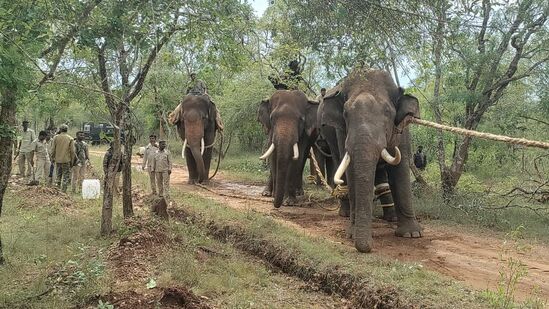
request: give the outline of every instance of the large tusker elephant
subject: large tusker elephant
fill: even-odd
[[[302,177],[305,164],[309,151],[317,136],[316,118],[318,103],[308,100],[303,92],[296,90],[277,90],[269,100],[262,101],[258,109],[258,119],[268,133],[269,149],[259,158],[264,159],[269,158],[271,169],[271,175],[264,195],[268,195],[270,190],[274,198],[274,207],[279,208],[283,203],[292,204],[296,202],[296,196],[303,191],[303,182]]]
[[[216,109],[214,105],[207,96],[187,95],[184,98],[179,107],[174,112],[179,114],[175,115],[176,119],[174,123],[177,125],[179,135],[183,141],[182,155],[186,160],[189,176],[189,183],[204,183],[208,182],[210,164],[212,155],[212,146],[215,140],[216,132]]]
[[[333,180],[337,184],[347,183],[351,220],[350,231],[359,252],[370,252],[372,248],[372,232],[371,228],[374,193],[373,187],[376,187],[376,193],[380,194],[387,191],[384,183],[386,178],[394,200],[397,221],[397,227],[395,234],[402,237],[421,237],[422,231],[416,220],[411,203],[411,191],[408,158],[410,139],[408,130],[405,126],[407,116],[419,117],[419,104],[417,99],[410,95],[405,95],[403,89],[396,86],[389,73],[377,70],[356,69],[340,84],[329,91],[320,105],[318,117],[321,132],[331,146],[333,156],[339,164]],[[402,153],[397,146],[403,148]]]

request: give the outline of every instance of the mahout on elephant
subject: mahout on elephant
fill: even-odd
[[[350,73],[341,83],[328,91],[319,106],[317,118],[321,133],[329,144],[333,158],[339,165],[334,177],[334,183],[348,185],[348,198],[341,201],[340,214],[350,213],[350,233],[359,252],[368,252],[372,251],[372,209],[374,198],[374,186],[378,195],[390,189],[393,198],[397,221],[396,235],[403,237],[422,237],[422,231],[415,217],[411,202],[411,191],[409,170],[410,136],[406,126],[408,117],[419,117],[419,104],[417,99],[410,95],[404,94],[404,89],[397,87],[389,73],[385,71],[357,68]]]
[[[269,148],[260,158],[269,160],[271,171],[268,183],[263,194],[274,196],[274,207],[279,208],[283,203],[289,205],[296,203],[296,197],[303,193],[303,171],[310,149],[317,137],[316,118],[318,103],[314,101],[310,101],[302,91],[296,90],[276,90],[268,100],[263,100],[258,109],[258,121],[262,124],[268,135]]]
[[[178,106],[170,116],[170,122],[177,126],[178,133],[183,142],[182,151],[182,156],[186,161],[189,174],[189,183],[208,183],[210,166],[212,154],[212,147],[215,141],[217,125],[220,121],[216,108],[207,95],[186,95]]]

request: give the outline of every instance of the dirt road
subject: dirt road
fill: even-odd
[[[478,290],[495,289],[500,277],[500,270],[508,264],[501,260],[503,239],[486,234],[468,233],[463,229],[434,226],[422,221],[425,237],[418,239],[408,239],[394,237],[394,227],[378,219],[373,225],[374,249],[372,253],[402,261],[420,264],[429,269],[463,282],[466,285]],[[212,192],[187,183],[188,177],[186,168],[178,166],[172,173],[171,184],[186,191],[193,192],[217,201],[229,207],[243,211],[252,210],[270,216],[287,225],[303,231],[309,235],[325,237],[333,241],[353,246],[352,241],[344,237],[347,220],[338,216],[337,212],[314,207],[283,207],[274,210],[271,203],[257,200],[261,198],[262,186],[232,182],[221,171],[208,187]],[[533,244],[530,251],[524,255],[516,253],[511,255],[527,266],[528,273],[517,286],[516,296],[519,300],[524,300],[531,296],[533,290],[539,289],[539,295],[547,297],[549,291],[549,247]],[[254,201],[233,196],[251,197]],[[136,164],[141,160],[136,157]]]

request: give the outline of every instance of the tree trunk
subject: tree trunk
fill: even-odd
[[[434,58],[433,62],[435,67],[435,75],[433,95],[434,101],[432,105],[436,122],[442,124],[442,116],[440,96],[440,91],[442,80],[442,57],[441,57],[444,41],[444,32],[446,12],[446,5],[445,1],[441,1],[436,13],[438,20],[436,30],[433,37],[434,45],[433,53]],[[444,180],[448,169],[445,162],[446,160],[443,131],[439,129],[437,132],[437,157],[441,176],[441,180],[444,189]],[[409,165],[413,167],[413,164]]]
[[[9,89],[2,91],[2,98],[0,115],[0,119],[2,119],[2,124],[0,124],[0,215],[1,217],[4,198],[4,194],[7,187],[9,179],[11,175],[12,165],[12,158],[14,141],[15,139],[14,130],[16,123],[15,117],[16,109],[16,100],[15,91]]]
[[[126,102],[126,107],[127,105],[125,117],[126,117],[125,126],[125,151],[123,155],[123,166],[122,170],[123,178],[123,214],[124,218],[128,218],[133,216],[132,186],[131,169],[132,148],[135,143],[135,138],[133,132],[133,125],[131,121],[131,115],[129,111],[129,102]]]

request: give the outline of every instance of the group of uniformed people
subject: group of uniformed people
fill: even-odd
[[[151,193],[167,199],[169,198],[169,185],[172,168],[172,159],[169,150],[166,149],[166,140],[160,140],[157,145],[157,136],[153,134],[149,136],[149,143],[145,148],[143,156],[142,169],[148,173],[151,187]]]
[[[29,121],[22,121],[22,129],[20,133],[20,138],[15,155],[19,168],[17,175],[37,184],[52,184],[54,180],[57,187],[66,192],[70,182],[73,194],[81,190],[83,180],[87,169],[90,165],[88,146],[84,141],[84,133],[79,131],[76,135],[76,138],[72,138],[67,132],[69,127],[64,124],[60,126],[58,131],[53,138],[47,131],[40,131],[37,138],[33,129],[28,128]]]

